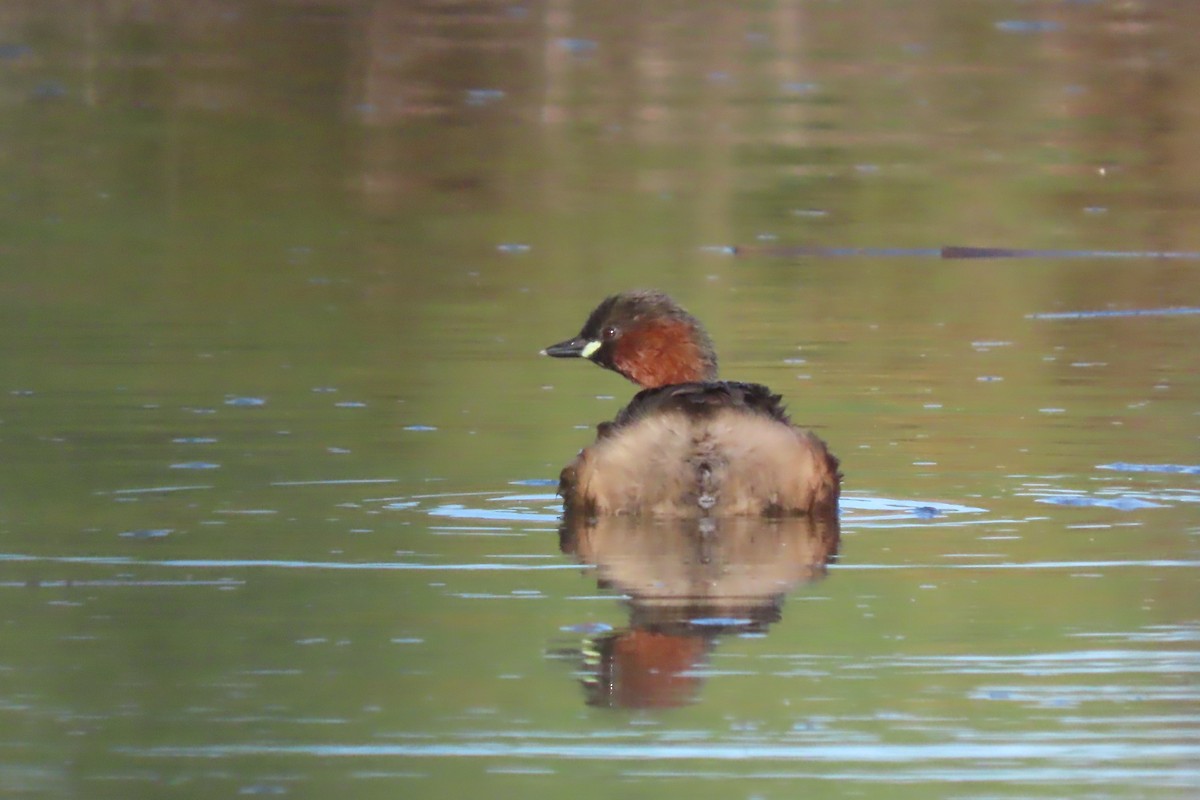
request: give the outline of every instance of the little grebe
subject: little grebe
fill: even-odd
[[[612,421],[599,425],[595,443],[584,449],[561,473],[559,488],[567,515],[637,514],[674,517],[757,515],[836,514],[840,488],[838,461],[814,433],[792,426],[779,397],[761,384],[717,381],[717,360],[712,343],[702,325],[669,297],[658,291],[632,291],[608,297],[592,312],[578,336],[546,348],[542,353],[556,358],[579,357],[615,371],[643,388]]]

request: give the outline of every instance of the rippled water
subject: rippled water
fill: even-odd
[[[1026,503],[1023,519],[976,506],[851,494],[844,500],[840,547],[797,550],[739,529],[705,539],[636,524],[583,551],[560,537],[556,498],[530,479],[509,492],[374,494],[394,479],[368,478],[273,482],[283,492],[335,491],[325,504],[353,537],[379,537],[410,546],[375,559],[339,551],[290,557],[285,546],[239,557],[155,553],[180,532],[159,529],[134,537],[145,550],[117,555],[4,554],[2,568],[26,575],[3,585],[23,598],[11,606],[9,627],[41,646],[33,651],[55,686],[10,694],[4,714],[103,742],[80,785],[129,788],[168,784],[212,792],[225,785],[243,793],[306,793],[324,785],[491,786],[502,775],[514,791],[601,769],[611,777],[664,788],[753,780],[767,792],[784,790],[789,780],[913,786],[996,784],[1022,795],[1135,787],[1141,793],[1184,792],[1197,781],[1200,625],[1171,613],[1170,587],[1193,585],[1196,551],[1147,551],[1140,545],[1145,519],[1053,520]],[[208,508],[220,496],[209,486],[165,485],[114,490],[108,499],[200,504],[221,527],[245,522],[241,537],[294,530],[287,494],[271,508]],[[53,698],[74,682],[95,685],[96,675],[69,677],[101,653],[127,660],[105,692],[64,706]],[[4,773],[16,790],[50,791],[64,776],[45,764]],[[1014,486],[1014,496],[1057,497],[1047,483]],[[788,552],[817,569],[780,569]],[[47,740],[19,748],[35,765]],[[1173,503],[1197,502],[1200,492],[1180,488]],[[28,682],[9,667],[8,685]],[[1047,547],[1048,536],[1074,542]]]
[[[1187,798],[1200,789],[1200,276],[1197,26],[1194,4],[880,2],[723,4],[318,3],[56,4],[15,1],[0,18],[0,599],[0,795],[7,797],[482,796]],[[554,490],[559,470],[631,394],[631,385],[590,365],[539,359],[538,349],[572,334],[605,293],[646,284],[669,290],[711,327],[726,378],[766,382],[833,447],[847,476],[840,519],[673,524],[615,520],[564,528]]]

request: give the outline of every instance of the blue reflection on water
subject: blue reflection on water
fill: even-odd
[[[903,763],[934,760],[999,761],[1024,758],[1067,759],[1078,763],[1102,761],[1112,763],[1150,758],[1173,759],[1200,759],[1200,743],[1135,743],[1114,735],[1111,741],[1034,741],[1019,742],[989,741],[940,744],[890,744],[875,742],[856,744],[835,744],[781,743],[771,740],[751,739],[723,742],[676,742],[637,739],[633,741],[594,741],[594,737],[580,738],[551,734],[540,740],[535,732],[521,733],[515,742],[496,741],[503,733],[498,731],[457,742],[420,741],[394,744],[340,744],[284,745],[262,744],[173,747],[118,748],[118,752],[143,757],[187,758],[233,758],[254,755],[284,755],[326,757],[520,757],[607,760],[636,760],[843,761],[861,763]],[[1200,692],[1191,692],[1192,699],[1200,699]],[[1200,776],[1200,769],[1187,771]]]
[[[1200,307],[1169,307],[1153,309],[1112,309],[1033,313],[1026,316],[1030,319],[1041,320],[1061,320],[1128,317],[1200,315]]]
[[[1100,497],[1084,495],[1058,495],[1056,496],[1038,498],[1036,502],[1065,506],[1088,507],[1103,507],[1121,510],[1135,510],[1147,508],[1163,508],[1164,504],[1147,501],[1132,497]]]
[[[1122,462],[1112,462],[1114,463],[1097,465],[1097,469],[1127,472],[1142,472],[1165,473],[1200,475],[1200,465],[1162,464],[1142,464]]]

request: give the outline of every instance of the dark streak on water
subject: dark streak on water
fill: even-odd
[[[815,246],[718,245],[703,248],[708,252],[732,255],[748,255],[790,258],[798,257],[845,258],[929,258],[951,260],[990,259],[1053,259],[1200,260],[1200,251],[1141,251],[1015,248],[960,246],[946,246],[925,248],[829,246]]]

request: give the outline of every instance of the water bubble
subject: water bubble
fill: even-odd
[[[586,55],[595,51],[598,46],[596,41],[588,39],[563,37],[557,40],[559,47],[574,55]]]
[[[225,401],[225,405],[240,407],[259,407],[265,405],[267,401],[263,398],[246,396],[228,396]]]
[[[309,262],[313,254],[313,248],[306,246],[294,246],[287,249],[287,260],[290,265],[300,265]]]
[[[238,793],[242,795],[283,795],[288,793],[288,789],[284,786],[276,784],[251,784],[240,788]]]
[[[1046,20],[1003,20],[995,23],[995,28],[1001,32],[1023,34],[1031,34],[1053,32],[1061,30],[1062,25],[1056,21]]]
[[[140,540],[164,538],[173,533],[173,529],[165,528],[159,529],[140,529],[122,532],[119,536],[125,538],[140,539]]]
[[[752,624],[753,620],[748,618],[732,617],[701,617],[688,620],[691,625],[701,627],[732,627],[743,626]]]
[[[780,90],[788,94],[803,95],[809,95],[815,93],[819,88],[819,84],[812,82],[787,81],[780,85]]]
[[[484,88],[466,89],[466,104],[473,106],[483,106],[493,104],[504,98],[506,93],[502,90],[498,89]]]
[[[560,630],[564,632],[588,634],[592,635],[609,632],[613,630],[612,626],[604,623],[594,622],[589,623],[580,623],[561,626]]]

